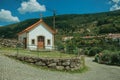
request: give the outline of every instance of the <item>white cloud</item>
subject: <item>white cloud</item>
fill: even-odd
[[[118,4],[120,1],[120,0],[113,0],[111,1]]]
[[[113,5],[110,9],[110,11],[119,10],[120,8],[120,6],[117,4]]]
[[[109,3],[111,2],[112,7],[111,5],[110,10],[110,11],[119,10],[120,10],[120,0],[111,0]]]
[[[21,7],[18,8],[18,11],[22,14],[29,12],[29,13],[32,12],[36,12],[41,11],[42,12],[46,11],[45,5],[43,5],[39,4],[36,0],[28,0],[30,1],[26,2],[25,1],[21,3]]]
[[[0,21],[5,22],[18,22],[21,21],[17,18],[19,17],[13,16],[12,15],[11,11],[2,9],[0,11]]]
[[[108,4],[112,4],[111,0],[110,2],[109,0]]]

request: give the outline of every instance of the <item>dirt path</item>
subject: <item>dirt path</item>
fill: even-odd
[[[81,74],[82,73],[73,74],[61,72],[53,71],[49,71],[36,68],[26,64],[22,64],[21,62],[17,61],[14,60],[9,58],[2,55],[0,55],[0,80],[120,80],[120,67],[115,66],[111,66],[103,65],[92,62],[93,58],[86,58],[86,62],[88,63],[86,63],[90,68],[90,70],[86,72]]]

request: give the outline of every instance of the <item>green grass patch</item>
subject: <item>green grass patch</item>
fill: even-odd
[[[18,48],[19,49],[15,48],[2,48],[0,49],[1,51],[2,52],[6,54],[13,55],[18,55],[29,56],[36,57],[40,57],[44,58],[42,57],[49,58],[72,58],[77,56],[73,54],[60,53],[62,52],[55,51],[51,51],[47,52],[49,51],[45,52],[46,51],[42,52],[44,51],[32,51],[24,49]]]

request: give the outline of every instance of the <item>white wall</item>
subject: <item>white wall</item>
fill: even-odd
[[[53,43],[54,45],[53,41],[53,37],[54,37],[52,33],[50,32],[44,27],[43,26],[41,23],[40,25],[37,26],[39,27],[36,27],[33,29],[28,33],[29,37],[29,41],[28,39],[29,43],[28,41],[29,47],[29,49],[33,49],[31,50],[36,49],[37,49],[37,37],[40,36],[44,36],[45,38],[45,42],[44,40],[45,44],[45,49],[52,49],[52,47],[54,47]],[[32,39],[36,40],[35,41],[35,45],[32,45],[32,41],[31,43]],[[51,42],[50,46],[49,44],[48,46],[47,43],[48,38]]]
[[[23,39],[27,37],[27,33],[23,33],[24,34],[20,34],[18,37],[18,40],[21,42],[23,42]]]

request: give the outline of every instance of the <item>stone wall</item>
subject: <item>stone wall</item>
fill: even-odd
[[[13,56],[9,55],[9,57],[13,57],[21,61],[23,61],[29,63],[34,64],[38,66],[41,66],[54,69],[61,70],[68,70],[72,71],[77,70],[81,68],[82,68],[82,66],[81,62],[79,58],[65,59],[60,59],[46,58],[38,58],[25,56],[21,56],[20,55],[18,56],[17,56],[13,55],[15,56],[11,55]]]
[[[18,41],[14,39],[0,39],[0,47],[10,47],[15,48],[17,44]]]

